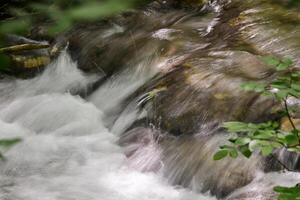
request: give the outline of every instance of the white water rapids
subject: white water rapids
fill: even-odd
[[[149,78],[145,75],[144,79],[135,79],[118,84],[118,78],[110,84],[106,84],[95,93],[89,103],[77,96],[73,96],[68,92],[83,89],[90,83],[94,81],[95,77],[86,76],[79,71],[66,53],[63,53],[56,62],[52,64],[38,77],[28,80],[10,80],[1,83],[1,90],[0,135],[1,139],[18,137],[22,139],[21,143],[17,144],[5,153],[7,161],[1,161],[0,168],[0,200],[141,200],[179,199],[183,200],[194,199],[211,199],[210,197],[194,193],[184,189],[171,186],[158,174],[150,173],[142,173],[130,167],[122,149],[116,143],[119,137],[103,125],[106,118],[103,112],[118,106],[119,100],[135,90],[134,84],[139,85]],[[118,121],[113,128],[117,130],[127,127],[132,120]]]
[[[6,161],[0,161],[0,200],[7,200],[208,200],[216,198],[176,186],[171,186],[163,176],[163,163],[160,170],[155,172],[140,172],[149,169],[160,159],[160,150],[158,145],[154,143],[137,151],[131,158],[126,158],[124,151],[117,143],[120,134],[142,115],[135,108],[135,102],[130,103],[121,114],[117,112],[121,102],[149,79],[154,76],[156,72],[147,70],[149,64],[160,66],[164,61],[143,62],[130,71],[123,71],[106,82],[86,100],[72,94],[86,89],[89,84],[95,81],[97,77],[84,75],[64,51],[54,63],[50,64],[44,72],[35,78],[27,80],[3,80],[0,85],[0,139],[21,137],[21,142],[5,152]],[[235,199],[235,196],[253,191],[257,194],[277,184],[292,185],[298,181],[300,176],[293,173],[287,176],[276,173],[271,173],[266,176],[261,172],[256,179],[247,186],[236,191],[229,198]],[[255,196],[256,200],[266,198],[262,193],[261,197]]]

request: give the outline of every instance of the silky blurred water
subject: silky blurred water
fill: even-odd
[[[95,101],[88,102],[78,96],[71,95],[70,91],[82,89],[95,80],[96,77],[86,76],[76,68],[76,64],[72,62],[67,53],[63,52],[55,63],[50,65],[44,73],[34,79],[18,81],[9,80],[1,82],[1,94],[0,135],[1,139],[19,137],[23,141],[4,153],[8,160],[0,162],[0,199],[7,200],[32,200],[36,199],[43,200],[69,200],[73,199],[80,200],[128,200],[149,199],[153,200],[172,199],[214,199],[182,188],[169,185],[165,179],[155,172],[142,173],[130,165],[124,154],[124,150],[116,144],[119,136],[115,134],[105,127],[103,121],[106,117],[101,109],[118,106],[119,101],[106,100],[99,104],[100,100],[111,96],[116,99],[121,99],[125,92],[128,96],[135,88],[128,87],[124,92],[124,84],[129,84],[133,82],[123,82],[119,86],[121,79],[111,80],[110,86],[104,86],[99,90],[104,92],[95,93]],[[136,84],[145,81],[147,77],[136,80]],[[116,88],[112,89],[111,84],[115,84]],[[139,156],[151,156],[147,153]],[[127,126],[119,122],[119,126]],[[131,123],[124,120],[123,123]]]

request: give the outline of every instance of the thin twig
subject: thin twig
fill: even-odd
[[[289,120],[289,121],[291,124],[294,130],[297,130],[294,123],[293,122],[291,117],[289,113],[287,102],[286,98],[285,100],[284,98],[285,111],[286,109],[287,116]]]
[[[299,172],[299,170],[295,170],[291,169],[287,166],[275,156],[272,154],[271,153],[272,158],[276,160],[283,168],[291,172]]]
[[[291,117],[289,111],[287,103],[287,98],[285,98],[284,101],[285,108],[287,115],[288,118],[291,125],[292,125],[293,129],[296,133],[295,133],[298,139],[299,144],[300,142],[300,138],[298,132],[298,130],[295,125],[294,122],[293,122]]]

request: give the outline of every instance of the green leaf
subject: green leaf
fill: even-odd
[[[277,66],[280,62],[280,60],[272,56],[267,56],[262,58],[263,62],[264,62],[268,65],[273,66]]]
[[[269,97],[273,96],[273,93],[269,91],[266,90],[260,94],[263,96]]]
[[[296,78],[300,78],[300,72],[298,71],[294,72],[291,74],[291,76]]]
[[[289,89],[288,92],[288,94],[296,98],[300,98],[300,93],[297,91],[293,89]]]
[[[274,191],[278,193],[279,193],[279,195],[278,200],[299,200],[300,198],[300,188],[299,186],[291,187],[287,187],[277,186],[273,188]]]
[[[298,133],[299,135],[300,131],[297,129],[295,129],[290,132],[297,136]]]
[[[253,138],[258,139],[272,139],[275,135],[276,132],[273,130],[259,130],[253,137]]]
[[[284,63],[280,63],[280,64],[276,66],[276,69],[279,71],[285,70],[290,66],[288,64]]]
[[[261,92],[265,91],[265,87],[267,87],[263,84],[255,82],[245,82],[247,83],[242,83],[241,86],[241,88],[245,90],[246,91],[250,91]]]
[[[0,146],[7,148],[12,146],[20,142],[22,140],[19,138],[14,138],[12,139],[1,139],[0,142]]]
[[[232,138],[228,139],[229,142],[234,143],[236,143],[234,142],[238,139],[236,138]]]
[[[219,148],[224,149],[230,150],[236,148],[234,146],[224,145]]]
[[[238,151],[236,149],[232,149],[229,153],[230,157],[235,158],[239,157],[238,156]]]
[[[289,90],[281,90],[276,93],[275,94],[276,98],[279,100],[283,100],[288,96],[289,92]]]
[[[288,145],[294,145],[298,144],[299,140],[298,142],[298,137],[294,134],[288,134],[290,135],[286,135],[284,139],[285,139],[285,143]]]
[[[243,145],[245,146],[240,146],[239,151],[240,149],[240,151],[245,157],[249,158],[252,154],[252,153],[249,149],[248,145]]]
[[[273,150],[273,148],[270,144],[269,146],[265,146],[261,147],[261,151],[263,156],[267,156],[271,154]]]
[[[248,123],[247,126],[248,129],[251,130],[257,130],[263,126],[264,126],[268,125],[264,123],[256,124],[252,123]]]
[[[100,18],[98,17],[108,16],[119,12],[131,6],[131,1],[122,1],[122,4],[118,1],[107,1],[103,2],[91,2],[70,10],[66,13],[71,19],[78,20],[94,20]]]
[[[291,83],[291,88],[295,90],[300,91],[300,85],[295,83],[293,83],[292,85]]]
[[[286,82],[281,81],[277,81],[277,80],[273,82],[272,82],[271,86],[272,88],[283,89],[287,89],[290,87],[288,87]]]
[[[220,160],[227,156],[228,154],[228,150],[224,149],[223,150],[219,150],[218,152],[214,154],[213,159],[216,160]]]
[[[245,131],[245,130],[248,126],[248,124],[247,123],[239,122],[225,122],[224,124],[223,122],[223,127],[227,129],[228,129],[229,132],[234,132],[234,133],[236,132]]]
[[[259,140],[258,138],[257,143],[260,147],[265,146],[269,146],[272,139],[270,137],[270,140]]]
[[[249,144],[249,149],[251,152],[256,151],[254,150],[258,147],[258,143],[257,140],[252,140]]]
[[[242,138],[238,138],[235,142],[236,145],[243,145],[247,144],[251,142],[251,139],[250,138],[246,138],[240,137]]]
[[[276,186],[277,187],[275,187],[272,189],[276,192],[285,193],[300,193],[300,188],[299,186],[289,187]]]
[[[283,60],[282,58],[282,62],[289,66],[293,65],[293,61],[289,58],[284,58]]]
[[[274,141],[270,142],[270,145],[274,148],[280,148],[284,146],[282,144],[278,142],[272,142]]]
[[[278,128],[280,128],[280,124],[278,122],[274,121],[273,123],[272,121],[272,128],[276,130]]]
[[[279,132],[278,134],[277,132],[277,136],[276,141],[283,143],[286,143],[285,138],[286,137],[285,133],[283,133]]]

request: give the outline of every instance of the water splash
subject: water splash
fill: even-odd
[[[85,86],[95,79],[78,72],[76,65],[69,58],[67,54],[63,53],[54,64],[50,65],[44,73],[36,78],[24,81],[14,81],[14,85],[9,82],[2,85],[1,98],[10,100],[2,102],[0,121],[1,127],[0,138],[20,137],[23,141],[6,152],[7,162],[0,161],[0,199],[27,200],[39,199],[44,200],[56,199],[65,200],[75,199],[80,200],[117,200],[122,199],[126,200],[151,199],[161,200],[166,199],[174,200],[201,199],[210,199],[210,198],[184,189],[171,186],[160,176],[152,172],[142,173],[127,165],[128,161],[122,148],[117,145],[118,136],[115,135],[106,128],[103,122],[106,116],[101,110],[91,103],[84,100],[77,96],[73,96],[67,91],[74,87]],[[122,87],[111,91],[113,95],[106,91],[107,96],[114,95],[118,98],[123,98]],[[120,101],[115,101],[109,106],[117,105]]]

